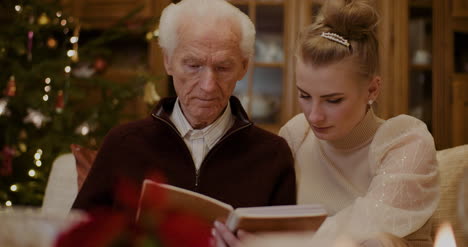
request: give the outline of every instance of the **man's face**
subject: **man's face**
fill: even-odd
[[[175,90],[178,96],[183,113],[193,128],[203,128],[212,123],[219,117],[225,108],[238,80],[242,79],[247,70],[248,59],[243,58],[239,45],[241,38],[239,33],[226,23],[219,23],[208,25],[193,23],[189,25],[182,25],[179,30],[179,41],[171,57],[167,56],[164,57],[166,70],[168,74],[173,76]]]

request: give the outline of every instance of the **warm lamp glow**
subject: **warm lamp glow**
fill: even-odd
[[[435,243],[434,247],[456,247],[456,244],[454,235],[453,230],[450,224],[448,223],[442,223],[440,227],[435,238]]]

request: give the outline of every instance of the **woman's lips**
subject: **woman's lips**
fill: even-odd
[[[324,132],[330,129],[331,127],[332,129],[332,126],[324,127],[319,127],[313,126],[314,131],[317,132]]]

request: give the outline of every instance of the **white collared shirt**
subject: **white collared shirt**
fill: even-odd
[[[178,98],[175,103],[173,111],[169,118],[172,121],[182,137],[191,153],[196,169],[199,169],[203,160],[207,154],[234,124],[234,118],[231,113],[231,108],[229,103],[221,116],[214,122],[210,125],[202,129],[193,129],[181,110]]]

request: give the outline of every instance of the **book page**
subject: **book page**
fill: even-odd
[[[226,223],[227,227],[232,231],[240,229],[251,232],[300,231],[316,231],[327,217],[327,211],[320,205],[317,204],[313,205],[301,205],[279,206],[259,207],[239,208],[232,212]]]
[[[171,185],[158,183],[148,179],[144,179],[141,197],[142,199],[145,195],[145,191],[149,191],[148,186],[157,186],[163,189],[167,199],[167,205],[170,209],[179,210],[192,213],[210,222],[218,219],[224,221],[233,209],[230,205],[205,195]]]

